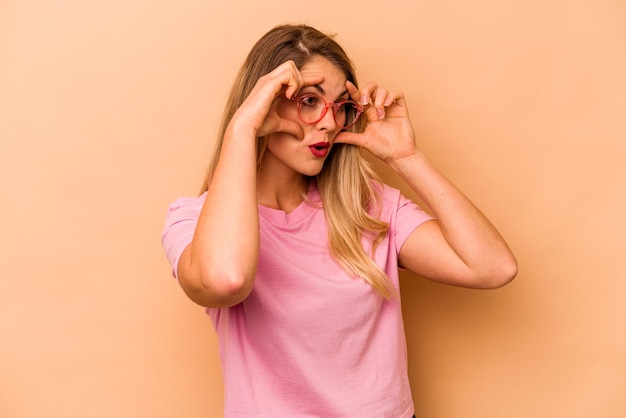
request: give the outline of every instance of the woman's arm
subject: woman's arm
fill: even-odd
[[[402,266],[425,278],[453,285],[476,288],[497,288],[507,283],[517,275],[517,263],[507,244],[495,228],[473,203],[456,188],[424,155],[416,145],[414,131],[410,122],[405,101],[402,93],[390,93],[371,82],[360,93],[353,85],[347,84],[352,97],[371,105],[366,112],[368,123],[366,130],[362,134],[342,133],[337,140],[363,146],[384,161],[399,174],[434,214],[436,220],[421,225],[408,237],[400,251],[399,259]]]
[[[257,262],[259,241],[258,211],[256,200],[256,153],[254,133],[246,126],[238,126],[235,122],[227,129],[216,169],[200,214],[192,242],[181,255],[178,266],[178,279],[181,286],[190,299],[203,306],[212,307],[230,306],[236,304],[248,295],[253,285]]]
[[[448,284],[474,288],[495,288],[503,286],[514,278],[517,273],[517,264],[514,256],[504,240],[495,228],[474,204],[432,165],[420,151],[412,155],[401,159],[389,161],[389,165],[401,176],[431,210],[436,217],[436,221],[428,222],[417,228],[407,239],[401,249],[399,258],[402,265],[420,276]]]
[[[303,84],[303,79],[293,62],[287,62],[260,79],[248,97],[232,118],[226,130],[216,168],[211,180],[191,244],[182,253],[178,266],[178,278],[182,288],[191,299],[202,306],[213,307],[231,306],[244,300],[253,288],[259,254],[259,220],[256,189],[256,161],[256,139],[275,131],[288,132],[301,137],[302,131],[298,124],[279,118],[273,108],[274,101],[280,94],[294,95]]]

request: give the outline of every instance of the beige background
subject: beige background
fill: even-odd
[[[220,417],[222,388],[214,333],[202,309],[187,301],[170,274],[159,240],[167,204],[178,195],[197,193],[221,106],[236,69],[255,40],[272,26],[285,22],[305,22],[335,33],[356,62],[361,82],[374,79],[406,93],[422,148],[491,218],[508,240],[521,262],[518,279],[504,289],[484,292],[450,288],[405,275],[403,286],[411,375],[418,416],[430,418],[616,418],[626,416],[626,270],[624,266],[626,225],[626,4],[621,0],[410,1],[399,3],[365,0],[357,2],[313,1],[112,0],[96,2],[73,0],[3,0],[0,4],[0,271],[0,416],[4,418],[65,417]],[[397,179],[383,169],[386,180],[398,186]]]

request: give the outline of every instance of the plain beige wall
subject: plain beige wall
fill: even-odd
[[[373,79],[406,93],[422,148],[486,213],[503,232],[520,260],[519,279],[502,290],[483,292],[444,287],[405,274],[403,288],[412,381],[418,416],[432,418],[616,418],[626,416],[626,270],[624,266],[626,226],[626,3],[616,0],[413,1],[399,4],[369,0],[357,2],[232,1],[114,0],[102,3],[74,0],[4,0],[0,5],[0,267],[0,416],[4,418],[220,417],[222,389],[214,333],[202,309],[187,301],[171,276],[158,241],[167,204],[178,195],[197,193],[223,101],[235,72],[254,41],[269,28],[282,22],[305,22],[335,33],[355,60],[361,82]],[[381,166],[385,179],[400,186],[396,178]]]

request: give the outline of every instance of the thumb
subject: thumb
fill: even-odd
[[[278,118],[277,125],[274,130],[276,132],[280,132],[289,134],[301,139],[304,137],[304,133],[300,125],[296,122],[281,118]]]
[[[360,146],[364,146],[363,136],[362,134],[353,132],[340,132],[336,137],[334,143],[343,143]]]

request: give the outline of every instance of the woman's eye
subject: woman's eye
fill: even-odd
[[[317,106],[319,102],[319,98],[318,98],[314,96],[306,96],[301,99],[301,101],[302,105],[307,106]]]

